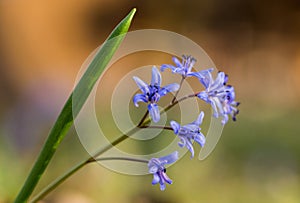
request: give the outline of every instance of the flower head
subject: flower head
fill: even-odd
[[[148,163],[149,173],[153,174],[153,179],[152,184],[154,185],[158,183],[160,184],[160,190],[164,191],[166,186],[165,183],[172,184],[172,180],[166,175],[166,169],[164,165],[174,163],[178,158],[178,152],[176,151],[171,154],[163,157],[158,158],[154,158],[150,159]]]
[[[187,147],[187,148],[191,153],[191,158],[195,157],[194,156],[194,150],[192,144],[193,139],[195,141],[202,147],[204,146],[205,142],[205,136],[200,132],[201,128],[199,127],[202,123],[204,115],[204,114],[205,113],[201,112],[198,117],[195,121],[189,124],[183,126],[179,126],[181,125],[175,121],[171,121],[170,123],[172,128],[173,128],[174,133],[179,136],[180,140],[181,141],[177,144],[181,147]]]
[[[178,58],[174,57],[172,59],[175,64],[175,66],[168,64],[163,64],[161,67],[161,71],[165,71],[164,70],[169,68],[171,69],[173,73],[177,73],[182,75],[184,77],[188,77],[192,73],[191,71],[196,61],[196,59],[191,56],[183,55],[182,58],[182,62],[180,62]]]
[[[203,91],[197,94],[198,97],[211,105],[214,113],[214,117],[218,118],[219,116],[223,116],[222,123],[223,125],[227,123],[228,119],[228,115],[231,115],[233,120],[235,121],[236,120],[236,116],[239,112],[237,108],[236,108],[239,104],[239,102],[234,101],[235,99],[235,93],[234,89],[231,85],[227,85],[228,77],[224,72],[219,72],[217,77],[214,81],[210,72],[206,72],[208,73],[202,75],[202,79],[199,79],[206,89]]]
[[[179,89],[179,85],[176,83],[170,84],[163,87],[161,87],[161,75],[156,67],[152,67],[152,77],[150,85],[147,84],[139,78],[137,77],[133,77],[134,80],[142,92],[142,94],[136,94],[133,99],[134,104],[138,107],[138,102],[142,102],[149,103],[148,105],[148,109],[150,114],[150,116],[154,122],[158,122],[160,119],[160,114],[159,109],[157,103],[160,99],[161,97],[165,95],[169,92],[177,91]]]
[[[163,64],[161,67],[161,71],[165,71],[163,70],[170,68],[174,74],[175,73],[182,75],[183,78],[194,76],[198,78],[199,79],[203,78],[203,74],[204,74],[208,71],[210,72],[214,69],[210,68],[212,69],[203,70],[198,72],[192,72],[192,69],[195,63],[196,63],[196,59],[191,56],[186,55],[182,55],[182,62],[180,62],[178,58],[174,57],[172,59],[176,66],[168,64]]]

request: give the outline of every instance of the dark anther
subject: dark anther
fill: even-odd
[[[164,168],[163,172],[166,173],[166,169]]]

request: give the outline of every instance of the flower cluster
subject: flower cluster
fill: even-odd
[[[172,59],[175,65],[167,64],[163,64],[160,69],[163,73],[166,69],[171,69],[172,73],[181,75],[183,80],[189,77],[196,77],[204,88],[204,90],[200,91],[179,99],[174,97],[169,107],[170,108],[176,104],[175,100],[181,101],[192,96],[195,96],[207,103],[211,105],[213,112],[213,116],[217,118],[222,117],[221,123],[224,125],[229,121],[229,114],[235,122],[238,111],[237,107],[240,103],[235,101],[235,92],[233,87],[227,84],[228,80],[228,76],[223,72],[219,72],[214,80],[212,74],[213,68],[202,70],[197,72],[193,72],[193,68],[197,60],[191,56],[183,55],[181,62],[178,58],[174,57]],[[162,81],[160,72],[156,67],[152,67],[152,78],[149,85],[139,78],[134,76],[133,78],[142,93],[140,94],[136,94],[133,99],[134,104],[138,107],[138,102],[144,102],[148,104],[148,111],[151,119],[156,123],[160,120],[160,111],[158,107],[158,103],[161,97],[165,96],[167,93],[174,92],[176,96],[180,89],[180,85],[176,83],[170,84],[162,87],[161,85]],[[202,147],[204,146],[206,139],[204,135],[202,134],[200,126],[202,122],[205,114],[201,111],[198,117],[194,122],[185,125],[181,125],[175,121],[170,121],[170,127],[166,126],[155,126],[168,130],[173,130],[174,134],[180,139],[178,143],[179,147],[185,147],[191,152],[191,158],[194,157],[193,141],[197,143]],[[166,175],[166,170],[165,165],[174,163],[178,158],[178,152],[176,151],[164,157],[150,159],[148,163],[149,173],[153,174],[153,179],[152,184],[160,183],[160,189],[165,191],[166,183],[171,184],[172,180]],[[138,127],[148,127],[143,124],[144,120],[148,113],[147,113],[140,123]]]
[[[223,116],[222,123],[223,125],[227,123],[228,119],[228,115],[232,116],[233,121],[236,121],[236,116],[239,112],[237,108],[236,108],[240,103],[235,101],[235,93],[234,89],[231,85],[227,85],[228,77],[224,72],[219,72],[217,77],[214,81],[211,74],[209,71],[205,74],[203,74],[203,78],[199,80],[202,83],[205,88],[205,90],[198,93],[197,96],[204,101],[210,104],[211,104],[214,113],[214,117],[218,118],[219,116]]]
[[[187,77],[193,76],[194,73],[192,72],[191,71],[193,67],[196,62],[196,58],[195,60],[192,56],[189,56],[183,55],[182,62],[179,61],[178,58],[174,57],[172,59],[176,66],[168,64],[163,64],[161,67],[161,71],[163,71],[168,68],[172,70],[173,73],[177,73],[183,76],[184,78]]]

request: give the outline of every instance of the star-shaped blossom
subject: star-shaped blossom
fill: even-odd
[[[163,71],[166,69],[171,69],[172,72],[175,73],[182,75],[183,78],[194,76],[198,78],[198,79],[202,78],[202,73],[203,71],[196,72],[192,72],[192,69],[195,63],[196,63],[196,59],[191,56],[185,55],[183,55],[182,58],[182,62],[180,62],[178,58],[174,57],[172,59],[176,66],[168,64],[163,64],[161,67],[161,71]],[[211,69],[207,69],[211,71],[213,70]],[[203,70],[206,71],[208,70]]]
[[[181,141],[177,144],[181,147],[186,147],[191,153],[191,158],[195,157],[194,156],[194,151],[193,147],[192,142],[195,141],[202,147],[204,146],[205,142],[205,136],[201,133],[201,129],[200,126],[202,123],[204,115],[204,112],[201,112],[198,117],[195,121],[186,125],[182,126],[178,123],[176,121],[172,121],[170,122],[171,126],[172,127],[175,134],[179,136],[180,140]]]
[[[153,158],[149,160],[148,165],[149,173],[153,174],[153,179],[152,184],[154,185],[158,183],[160,184],[160,190],[164,191],[166,187],[165,183],[172,184],[172,180],[167,176],[166,171],[165,164],[171,164],[175,162],[178,158],[178,153],[177,151],[173,152],[173,153],[163,157],[157,158]]]
[[[134,80],[142,92],[142,94],[136,94],[133,99],[134,104],[138,107],[138,102],[142,102],[149,103],[148,106],[148,110],[150,114],[150,116],[154,122],[158,122],[160,119],[160,112],[157,103],[160,99],[163,96],[170,92],[176,91],[179,89],[179,85],[176,83],[170,84],[163,87],[161,87],[161,75],[156,67],[152,67],[152,77],[150,85],[147,84],[139,78],[137,77],[133,77]]]
[[[222,123],[223,125],[227,123],[228,119],[228,115],[232,115],[231,116],[234,121],[236,120],[236,116],[239,112],[240,111],[236,108],[240,103],[235,101],[235,93],[234,89],[231,85],[227,85],[228,77],[224,72],[219,72],[217,77],[214,81],[210,72],[206,72],[208,73],[202,75],[202,79],[199,79],[206,89],[203,91],[197,94],[198,97],[211,105],[214,113],[213,112],[214,117],[218,118],[219,116],[223,116]]]

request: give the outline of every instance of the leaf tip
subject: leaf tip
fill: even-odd
[[[130,12],[128,16],[130,16],[131,20],[135,14],[137,10],[136,8],[133,8]]]

